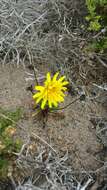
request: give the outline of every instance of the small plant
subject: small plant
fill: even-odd
[[[63,76],[58,78],[59,72],[57,72],[51,79],[51,74],[48,72],[46,76],[46,80],[44,82],[42,86],[40,86],[37,80],[37,78],[35,74],[35,79],[37,84],[34,88],[35,91],[33,93],[33,98],[36,104],[36,108],[39,110],[38,112],[33,114],[32,116],[35,117],[38,113],[42,114],[40,115],[43,119],[43,127],[45,127],[48,118],[48,114],[50,113],[57,114],[55,113],[59,110],[63,110],[67,108],[73,104],[75,102],[79,100],[80,100],[80,96],[78,97],[74,100],[68,104],[63,107],[57,108],[59,103],[64,102],[64,99],[67,94],[67,89],[68,91],[67,85],[70,83],[64,79],[67,77]]]
[[[86,0],[86,4],[88,9],[89,14],[86,18],[86,19],[89,23],[89,25],[88,29],[91,31],[95,31],[95,32],[99,31],[99,32],[94,39],[92,39],[91,43],[89,43],[87,50],[93,52],[99,53],[100,52],[101,54],[106,52],[107,50],[107,0]]]
[[[44,82],[42,86],[41,87],[38,83],[37,78],[35,75],[36,84],[37,84],[34,88],[33,98],[36,104],[36,109],[37,107],[39,111],[38,112],[33,114],[32,116],[36,116],[39,112],[43,120],[43,129],[46,125],[46,123],[48,118],[48,114],[51,112],[55,112],[55,111],[60,109],[64,109],[66,107],[57,109],[59,103],[64,102],[64,97],[65,99],[67,89],[66,84],[67,86],[69,82],[64,79],[67,77],[63,76],[58,79],[59,72],[57,72],[51,79],[51,74],[48,72],[46,76],[46,80]]]
[[[89,28],[87,29],[94,31],[99,31],[101,28],[106,26],[107,24],[106,25],[105,20],[107,20],[107,13],[106,15],[107,9],[106,11],[107,7],[107,0],[86,0],[86,4],[88,9],[89,14],[86,18],[87,21],[89,21]]]
[[[12,152],[15,151],[15,152],[19,151],[20,147],[21,147],[21,143],[18,139],[14,140],[13,137],[16,131],[16,123],[20,118],[22,114],[22,113],[21,109],[17,109],[16,111],[7,111],[0,108],[0,176],[5,176],[7,172],[8,166],[11,161],[12,157]]]
[[[107,48],[107,37],[104,37],[99,40],[95,40],[91,43],[89,45],[87,49],[89,51],[93,52],[93,51],[97,53],[98,52],[102,53],[106,52]]]

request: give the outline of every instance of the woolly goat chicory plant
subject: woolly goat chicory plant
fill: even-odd
[[[36,105],[39,104],[40,104],[41,109],[44,110],[47,108],[49,108],[49,109],[54,107],[54,108],[59,106],[57,105],[61,102],[64,102],[64,98],[65,98],[67,89],[66,84],[67,86],[69,82],[64,79],[67,77],[63,76],[58,78],[59,72],[57,72],[52,78],[50,72],[48,72],[46,76],[46,80],[44,82],[43,86],[37,85],[33,88],[37,91],[33,94],[33,98],[35,101]]]

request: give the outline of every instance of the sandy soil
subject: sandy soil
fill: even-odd
[[[25,77],[26,79],[26,71],[32,72],[27,69],[21,68],[23,67],[18,68],[8,65],[4,67],[0,66],[0,107],[6,108],[13,109],[17,107],[22,107],[25,111],[25,117],[19,122],[25,130],[18,129],[18,133],[19,133],[21,138],[22,136],[25,142],[27,140],[27,132],[34,132],[43,139],[44,139],[49,143],[57,150],[63,155],[68,149],[69,155],[69,161],[72,162],[72,165],[75,170],[79,170],[84,169],[88,171],[97,169],[102,165],[98,158],[99,154],[103,148],[99,142],[96,136],[96,132],[94,127],[90,120],[91,116],[101,116],[106,117],[106,112],[100,104],[87,100],[83,102],[78,101],[68,108],[64,110],[59,111],[58,114],[49,114],[46,128],[43,128],[43,120],[38,117],[34,120],[31,116],[33,102],[32,104],[32,96],[30,92],[26,91],[26,87],[32,82],[26,82]],[[73,97],[69,94],[65,101],[64,105],[65,105],[75,99],[77,97]]]

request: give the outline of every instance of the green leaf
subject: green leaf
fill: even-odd
[[[90,23],[89,30],[98,31],[100,30],[101,26],[99,22],[97,21],[91,21]]]

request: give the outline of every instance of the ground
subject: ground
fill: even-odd
[[[22,125],[25,130],[18,129],[18,134],[25,141],[27,140],[27,132],[34,133],[43,139],[44,139],[50,144],[57,150],[63,154],[68,150],[70,156],[68,161],[72,162],[72,167],[76,170],[80,171],[82,169],[89,171],[94,171],[101,167],[102,163],[99,160],[99,153],[102,151],[103,147],[96,136],[96,132],[94,127],[90,120],[91,116],[106,117],[106,112],[102,105],[92,101],[86,100],[85,102],[81,101],[76,102],[69,107],[64,110],[59,111],[55,114],[49,113],[48,120],[46,125],[44,129],[42,119],[40,122],[39,116],[34,120],[31,115],[32,115],[32,108],[33,104],[31,92],[27,91],[26,89],[32,81],[28,82],[25,80],[27,76],[26,72],[32,72],[22,67],[17,68],[9,65],[3,66],[5,67],[0,66],[0,107],[8,109],[13,109],[17,107],[21,107],[25,110],[25,114],[24,118],[20,121],[20,125]],[[65,101],[65,105],[73,101],[76,97],[68,95]],[[38,72],[42,72],[39,69]]]

